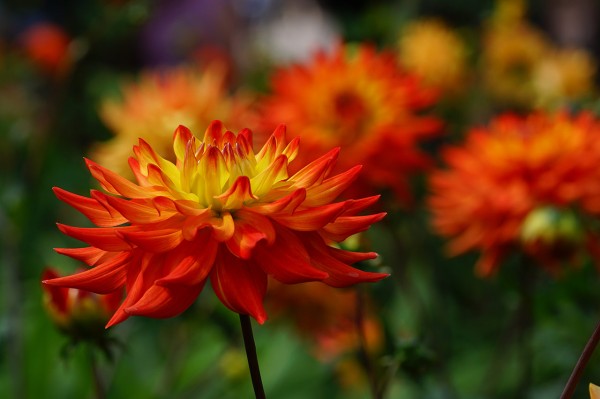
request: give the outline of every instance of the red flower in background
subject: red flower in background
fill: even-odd
[[[541,265],[554,272],[562,262],[575,260],[586,243],[589,249],[597,254],[597,234],[586,221],[586,217],[600,215],[600,122],[590,114],[584,113],[572,117],[564,113],[554,114],[537,113],[524,117],[505,115],[492,120],[487,127],[472,129],[462,146],[447,149],[443,157],[449,168],[433,173],[430,180],[432,193],[429,202],[433,216],[433,225],[440,234],[451,239],[449,246],[450,253],[454,255],[471,250],[481,251],[481,257],[476,269],[480,275],[489,275],[496,271],[505,255],[512,250],[521,250],[538,260]]]
[[[95,339],[105,332],[104,326],[111,316],[119,307],[123,297],[123,290],[116,290],[107,295],[100,295],[90,292],[73,288],[67,288],[42,284],[44,306],[51,319],[60,330],[77,339]],[[60,278],[59,274],[52,268],[45,268],[42,274],[42,280]]]
[[[336,287],[383,279],[387,274],[365,272],[348,266],[357,261],[374,258],[377,254],[346,251],[329,245],[366,229],[385,214],[358,216],[359,212],[376,202],[378,197],[332,202],[356,177],[361,167],[354,167],[339,175],[329,176],[339,152],[335,148],[289,177],[288,166],[298,152],[298,139],[286,143],[284,126],[280,126],[257,154],[253,151],[251,133],[247,128],[236,134],[224,130],[221,122],[215,121],[207,129],[203,141],[197,140],[187,128],[181,126],[175,131],[173,148],[177,160],[174,164],[157,155],[143,139],[134,149],[135,157],[130,158],[130,166],[137,180],[136,184],[88,160],[86,165],[108,194],[92,190],[90,199],[56,188],[56,195],[88,217],[98,227],[84,228],[58,225],[63,233],[87,243],[90,247],[74,249],[56,249],[61,253],[83,261],[94,268],[71,276],[44,281],[51,285],[74,287],[101,293],[109,293],[126,287],[126,298],[109,322],[109,327],[134,315],[160,318],[176,316],[192,305],[208,278],[219,299],[230,309],[241,314],[249,314],[262,324],[267,318],[263,305],[268,275],[285,284],[318,281]]]
[[[425,170],[432,164],[429,157],[419,149],[419,144],[425,139],[438,134],[442,122],[434,118],[420,115],[421,111],[434,104],[436,96],[432,90],[423,88],[416,76],[403,71],[397,64],[395,55],[391,53],[377,53],[371,46],[361,45],[356,48],[340,45],[333,54],[318,53],[309,65],[296,65],[278,70],[271,79],[273,93],[265,99],[262,108],[263,127],[272,128],[282,119],[303,139],[303,150],[299,156],[304,160],[313,154],[323,152],[333,146],[341,146],[343,150],[336,171],[344,170],[358,163],[364,165],[365,171],[353,186],[354,190],[362,195],[370,195],[384,189],[392,189],[400,200],[406,202],[411,196],[406,182],[409,174]]]
[[[71,38],[59,26],[49,23],[40,23],[32,26],[22,33],[20,39],[26,56],[43,72],[55,77],[62,77],[69,69],[72,62],[72,58],[69,49]]]

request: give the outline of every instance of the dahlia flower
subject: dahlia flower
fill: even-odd
[[[446,149],[443,157],[448,166],[447,170],[438,170],[431,175],[430,184],[432,193],[429,202],[433,217],[433,227],[442,235],[450,239],[449,250],[453,256],[473,249],[482,253],[476,270],[482,275],[492,275],[508,252],[517,249],[538,260],[541,265],[554,272],[561,263],[577,260],[583,248],[597,252],[597,234],[588,221],[590,215],[596,217],[600,212],[600,122],[586,112],[572,117],[564,113],[553,114],[537,113],[524,117],[505,115],[492,120],[487,127],[472,129],[462,146]]]
[[[344,170],[357,163],[364,164],[365,172],[353,186],[353,193],[368,195],[386,189],[392,189],[400,199],[406,200],[410,197],[406,179],[407,174],[421,171],[430,165],[430,158],[417,148],[422,140],[438,133],[441,124],[439,120],[418,113],[434,104],[436,96],[432,90],[423,87],[416,76],[405,72],[397,64],[394,53],[376,53],[372,47],[361,45],[355,48],[339,45],[332,54],[317,53],[307,65],[298,64],[280,69],[274,74],[271,83],[273,92],[264,101],[261,107],[262,125],[271,130],[279,120],[285,120],[289,127],[299,133],[303,141],[303,150],[298,157],[304,160],[316,152],[320,153],[333,146],[344,147],[336,171]]]
[[[137,82],[133,82],[123,85],[122,90],[123,96],[122,100],[106,99],[100,107],[100,115],[102,120],[113,133],[114,137],[105,142],[97,143],[91,150],[90,158],[118,173],[131,177],[127,162],[132,146],[136,144],[139,137],[143,138],[158,154],[165,156],[171,152],[173,126],[183,124],[193,131],[200,131],[215,118],[222,120],[228,125],[240,130],[248,122],[253,122],[249,96],[241,92],[229,96],[226,79],[227,69],[219,62],[214,62],[201,69],[190,65],[143,73]]]
[[[54,323],[60,330],[76,339],[94,339],[104,333],[104,326],[119,306],[123,296],[122,290],[116,290],[107,295],[98,295],[94,293],[77,289],[60,287],[49,285],[43,285],[43,300],[45,309]],[[59,274],[54,269],[46,268],[41,275],[43,280],[59,278]]]
[[[174,134],[173,145],[176,161],[172,163],[161,157],[142,139],[134,149],[135,156],[128,160],[138,183],[132,182],[90,160],[86,161],[91,173],[108,193],[92,190],[90,199],[58,188],[53,189],[58,197],[84,214],[98,227],[82,228],[59,224],[60,230],[67,235],[87,243],[89,247],[73,249],[56,249],[60,253],[83,261],[94,268],[71,276],[46,281],[46,284],[84,289],[99,293],[109,293],[126,286],[126,297],[106,327],[122,322],[132,315],[160,318],[176,316],[192,304],[208,279],[214,291],[224,305],[235,312],[253,317],[261,324],[267,319],[262,300],[267,288],[267,275],[285,284],[319,281],[331,286],[340,287],[383,279],[387,274],[366,272],[348,266],[355,262],[376,257],[375,253],[357,253],[336,248],[330,245],[367,228],[383,217],[383,213],[361,216],[356,214],[377,201],[377,196],[354,200],[332,202],[357,176],[361,166],[354,167],[339,175],[329,176],[340,150],[333,149],[290,176],[287,168],[298,152],[298,138],[286,143],[284,126],[279,126],[258,153],[253,151],[251,132],[245,128],[237,134],[224,130],[220,121],[213,121],[207,129],[203,141],[196,139],[189,129],[179,125]]]

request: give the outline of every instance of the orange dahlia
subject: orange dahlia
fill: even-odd
[[[449,169],[436,171],[430,178],[432,194],[429,201],[433,215],[433,225],[440,234],[451,239],[448,247],[452,255],[472,250],[483,252],[476,270],[482,275],[492,275],[506,254],[513,249],[523,251],[551,270],[555,270],[562,262],[575,260],[584,246],[597,247],[597,235],[586,220],[585,215],[600,215],[600,122],[587,112],[572,117],[564,113],[552,114],[538,113],[523,117],[505,115],[494,119],[487,127],[474,129],[468,134],[465,145],[445,150],[444,157]]]
[[[130,173],[127,161],[132,146],[136,144],[139,137],[144,138],[161,156],[171,153],[173,125],[183,124],[193,131],[200,131],[215,118],[222,120],[229,126],[240,129],[251,121],[252,114],[249,95],[239,92],[229,96],[227,81],[227,68],[222,62],[214,62],[201,69],[190,66],[183,66],[157,71],[148,71],[142,74],[138,81],[125,84],[122,89],[123,100],[107,99],[101,104],[100,117],[115,135],[112,139],[95,145],[89,157],[122,175]]]
[[[108,193],[92,190],[90,199],[55,187],[57,197],[84,213],[98,227],[82,228],[58,224],[63,233],[87,243],[89,247],[74,249],[56,249],[60,253],[83,261],[94,267],[79,274],[47,281],[47,284],[84,289],[106,294],[126,286],[126,298],[106,326],[111,326],[135,315],[159,318],[176,316],[191,305],[209,278],[213,289],[224,305],[235,312],[252,315],[260,324],[267,318],[262,302],[267,288],[267,275],[287,284],[315,281],[338,287],[383,279],[387,274],[365,272],[348,266],[355,262],[376,257],[375,253],[357,253],[336,248],[330,245],[367,228],[383,217],[383,213],[361,216],[356,215],[377,200],[377,196],[354,200],[332,202],[356,177],[361,167],[357,166],[341,174],[328,177],[340,151],[335,148],[289,177],[288,164],[297,156],[299,139],[286,143],[284,125],[279,126],[258,153],[253,152],[251,132],[246,128],[237,134],[224,130],[220,121],[213,121],[207,129],[201,142],[183,125],[175,130],[173,142],[176,164],[159,156],[143,139],[134,148],[135,157],[128,159],[137,184],[91,161],[86,161],[91,173]]]
[[[99,295],[87,291],[70,288],[58,287],[50,285],[43,285],[43,299],[45,309],[54,323],[60,330],[76,339],[95,339],[105,332],[104,326],[111,316],[118,308],[122,299],[122,290],[116,290],[107,295]],[[59,274],[54,269],[46,268],[41,275],[43,280],[58,278]]]
[[[274,75],[271,82],[273,93],[264,100],[261,110],[263,125],[271,129],[282,119],[302,137],[304,150],[298,157],[305,159],[315,152],[319,153],[333,146],[342,146],[344,150],[336,170],[344,170],[357,163],[364,164],[365,172],[354,185],[356,192],[366,195],[388,188],[393,190],[399,198],[406,200],[410,197],[406,179],[408,174],[422,170],[430,165],[430,159],[417,147],[422,140],[438,132],[440,121],[431,117],[423,116],[417,113],[436,102],[433,90],[423,88],[417,77],[402,70],[398,65],[394,53],[377,53],[372,47],[365,45],[354,47],[339,45],[332,54],[317,53],[308,65],[296,65],[278,70]]]

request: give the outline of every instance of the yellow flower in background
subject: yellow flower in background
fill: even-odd
[[[455,92],[463,86],[466,75],[466,62],[467,50],[465,45],[457,33],[449,28],[441,21],[433,19],[426,19],[413,22],[407,25],[403,31],[399,41],[399,49],[400,63],[408,70],[420,76],[426,84],[439,89],[443,92]]]
[[[194,131],[201,131],[214,119],[218,119],[234,130],[239,130],[251,122],[250,95],[240,93],[229,95],[226,79],[227,69],[218,63],[213,63],[202,69],[190,66],[183,66],[157,71],[149,71],[142,73],[138,81],[122,85],[122,100],[110,99],[105,100],[100,109],[100,117],[116,136],[106,142],[98,143],[91,151],[90,158],[104,165],[115,172],[132,177],[127,161],[131,150],[141,137],[160,154],[170,160],[175,159],[172,150],[172,127],[182,124]]]
[[[534,71],[533,82],[537,105],[545,106],[560,105],[561,100],[568,100],[580,98],[590,94],[594,85],[594,77],[596,69],[596,64],[588,52],[578,49],[565,49],[556,51],[541,60]]]
[[[567,102],[583,98],[592,91],[596,65],[590,54],[582,49],[563,49],[552,43],[543,32],[532,25],[526,20],[524,2],[517,0],[501,0],[496,3],[496,8],[485,30],[483,38],[482,72],[485,87],[495,99],[508,105],[515,105],[526,108],[543,107],[555,108]]]
[[[600,399],[600,387],[594,384],[590,383],[589,385],[590,399]]]

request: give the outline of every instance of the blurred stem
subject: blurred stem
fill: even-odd
[[[262,382],[257,356],[256,348],[252,330],[251,321],[249,315],[243,314],[239,314],[246,353],[255,395],[255,399],[264,399],[266,398]]]
[[[355,325],[359,341],[358,356],[367,376],[372,396],[373,399],[379,399],[383,398],[384,387],[380,387],[377,382],[377,379],[374,367],[369,354],[364,326],[365,306],[365,294],[359,286],[356,290],[357,295],[356,300]]]
[[[15,398],[20,398],[25,397],[25,382],[23,374],[23,323],[22,310],[23,302],[22,287],[19,272],[19,259],[17,247],[20,235],[17,229],[0,207],[0,236],[3,244],[1,249],[3,254],[0,260],[3,264],[4,276],[4,292],[6,304],[6,315],[5,315],[7,327],[6,340],[5,344],[6,348],[7,359],[10,365],[9,370],[13,393]]]
[[[582,375],[584,370],[600,340],[600,322],[599,322],[584,348],[581,355],[576,364],[566,384],[560,399],[571,399],[573,394]]]
[[[524,395],[528,392],[531,385],[533,364],[532,361],[533,356],[532,341],[532,334],[534,322],[533,307],[533,290],[535,285],[536,275],[536,266],[532,265],[529,258],[523,257],[522,266],[520,276],[520,301],[517,316],[517,331],[521,357],[520,361],[522,368],[521,380],[519,384],[518,391]]]
[[[92,379],[94,387],[95,399],[106,399],[106,392],[99,367],[98,360],[93,347],[92,346],[89,350],[90,367],[92,375]]]

